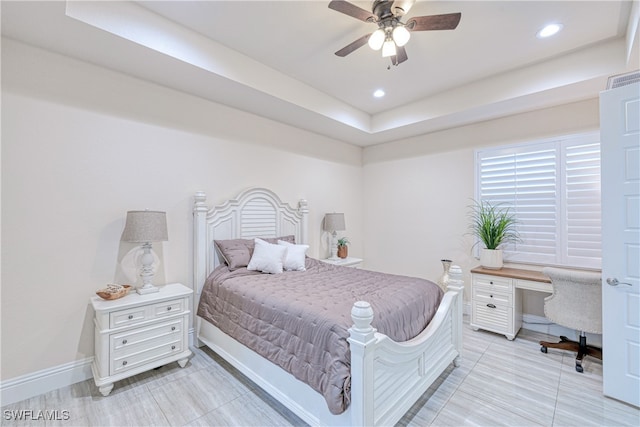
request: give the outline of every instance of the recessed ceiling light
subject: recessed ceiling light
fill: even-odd
[[[373,94],[373,96],[377,98],[384,97],[385,95],[385,94],[384,90],[381,89],[377,89]]]
[[[554,35],[560,31],[563,27],[563,25],[559,23],[553,23],[547,25],[541,29],[537,32],[536,37],[540,39],[549,37]]]

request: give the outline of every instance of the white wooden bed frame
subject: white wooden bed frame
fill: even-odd
[[[451,270],[452,280],[433,320],[420,335],[406,342],[395,342],[370,326],[374,315],[369,304],[361,301],[354,304],[352,311],[354,326],[350,328],[351,372],[351,404],[343,414],[335,415],[330,413],[323,396],[276,365],[250,350],[203,319],[196,316],[198,345],[206,345],[310,425],[361,426],[395,424],[453,361],[457,367],[462,349],[462,296],[463,286],[461,271],[456,267]],[[203,285],[209,274],[220,262],[213,243],[214,239],[273,237],[294,234],[298,243],[307,243],[308,207],[306,200],[301,200],[295,209],[284,203],[271,190],[255,188],[242,193],[236,198],[209,210],[204,192],[195,193],[194,218],[194,284],[196,291],[194,298],[194,313],[196,313]]]

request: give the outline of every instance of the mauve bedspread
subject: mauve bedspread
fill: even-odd
[[[395,341],[406,341],[418,335],[434,316],[443,294],[442,290],[432,281],[331,265],[308,257],[305,271],[272,275],[241,269],[230,272],[226,266],[221,266],[211,273],[203,289],[197,314],[224,332],[305,382],[324,396],[332,413],[339,414],[348,407],[350,399],[350,354],[347,340],[352,322],[350,314],[353,303],[360,300],[370,302],[374,311],[373,327]]]

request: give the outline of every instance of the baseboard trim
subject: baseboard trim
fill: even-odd
[[[91,365],[93,361],[93,356],[81,360],[70,362],[65,364],[24,375],[8,380],[0,382],[0,407],[21,401],[63,387],[67,386],[92,378]]]
[[[0,406],[4,406],[37,396],[41,394],[93,378],[91,367],[94,357],[91,357],[50,368],[27,374],[5,381],[0,381]],[[193,347],[196,340],[195,328],[190,328],[189,333],[189,346]]]
[[[522,314],[522,328],[554,336],[559,336],[564,335],[573,339],[577,331],[556,324],[544,317],[525,313]]]
[[[564,336],[568,337],[570,339],[577,340],[579,336],[579,331],[556,324],[544,317],[525,313],[522,314],[523,321],[522,328],[525,329],[543,333],[557,337]],[[600,347],[602,346],[602,334],[595,334],[587,333],[587,343]]]

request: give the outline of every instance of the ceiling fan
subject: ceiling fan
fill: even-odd
[[[409,10],[416,0],[372,0],[372,13],[344,0],[333,0],[328,4],[329,8],[363,21],[376,24],[379,28],[372,33],[365,35],[334,53],[338,56],[343,57],[368,43],[373,50],[382,50],[382,57],[390,57],[393,65],[398,65],[408,59],[406,51],[404,47],[410,37],[410,32],[417,31],[451,30],[456,28],[461,18],[461,13],[453,13],[437,15],[411,17],[405,24],[400,20]]]

